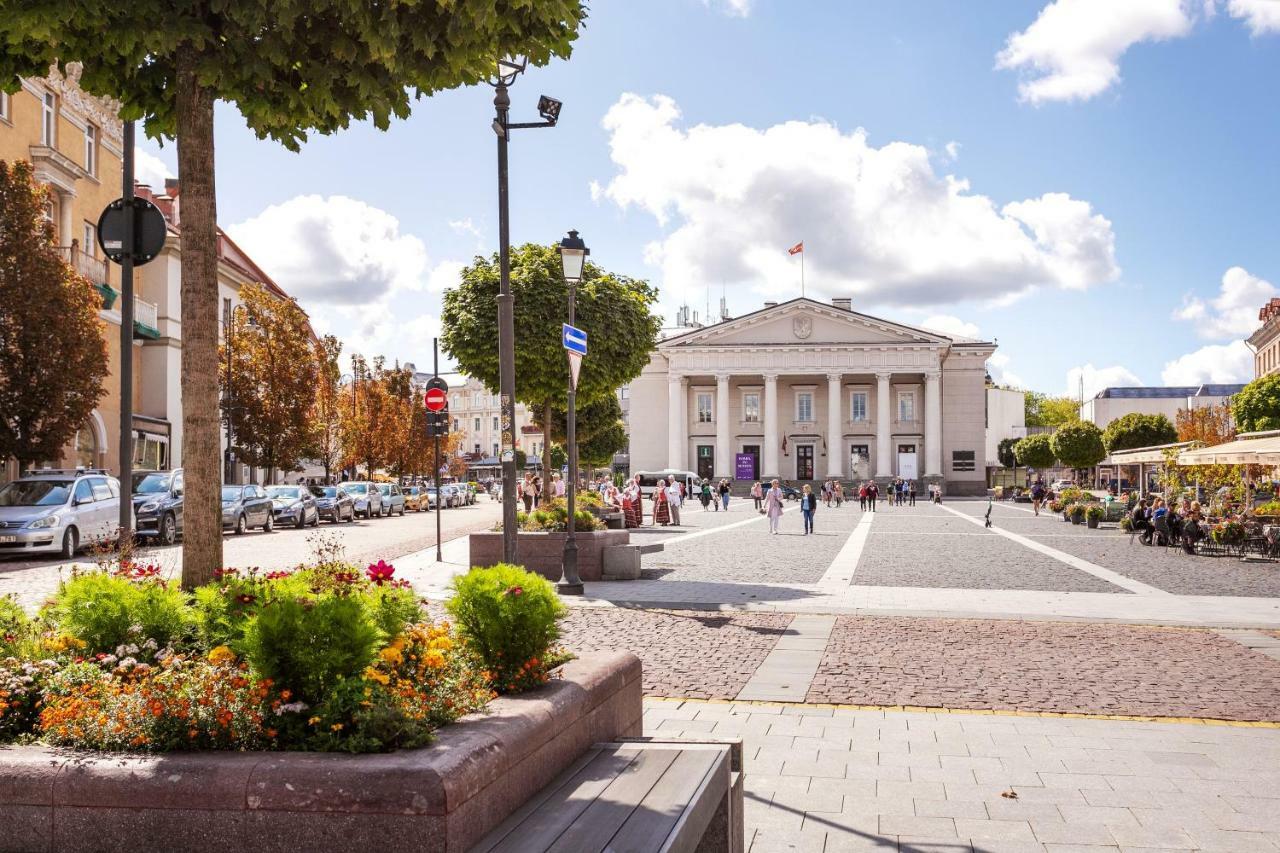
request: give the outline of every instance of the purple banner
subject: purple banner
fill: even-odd
[[[755,463],[756,459],[755,454],[741,453],[735,455],[735,479],[742,481],[751,481],[755,479]]]

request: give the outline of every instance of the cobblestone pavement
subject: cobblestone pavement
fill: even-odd
[[[616,608],[574,608],[562,624],[562,642],[571,651],[628,650],[642,658],[645,695],[711,699],[725,699],[737,696],[793,618],[783,614],[716,613],[704,611],[657,611]]]
[[[656,737],[726,737],[743,739],[746,837],[750,853],[872,851],[1093,853],[1185,850],[1274,853],[1280,849],[1280,733],[1275,730],[1106,720],[921,713],[759,704],[650,701],[645,706],[645,734]]]
[[[981,532],[978,528],[959,519],[946,519],[950,524],[963,526],[960,531],[936,534],[932,532],[887,532],[877,517],[854,576],[854,585],[867,586],[1042,590],[1125,594],[1125,590],[998,536]]]

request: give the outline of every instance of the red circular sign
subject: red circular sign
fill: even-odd
[[[431,412],[440,412],[446,409],[447,405],[447,395],[442,389],[436,388],[431,388],[426,391],[424,397],[424,404],[427,410]]]

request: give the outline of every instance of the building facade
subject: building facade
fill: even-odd
[[[1243,388],[1243,384],[1207,384],[1196,386],[1166,386],[1112,387],[1104,388],[1082,404],[1080,411],[1081,419],[1104,429],[1113,421],[1127,414],[1136,413],[1151,415],[1163,413],[1174,425],[1179,411],[1211,406],[1226,402]]]
[[[1016,389],[989,387],[986,391],[986,435],[985,456],[987,468],[1001,468],[998,451],[1000,442],[1006,439],[1022,439],[1028,434],[1025,423],[1025,392]]]
[[[500,397],[477,379],[457,373],[440,375],[449,383],[449,409],[452,431],[462,435],[460,450],[468,456],[470,466],[479,471],[500,468],[501,434],[501,420]],[[529,461],[537,461],[542,451],[542,428],[533,422],[528,407],[523,403],[517,402],[515,408],[515,425],[516,445],[526,456]],[[423,382],[429,378],[427,374],[420,374]]]
[[[1254,353],[1255,379],[1275,372],[1280,369],[1280,297],[1270,299],[1259,311],[1259,321],[1262,325],[1245,341]]]
[[[122,124],[117,117],[117,104],[83,93],[78,84],[81,65],[69,62],[65,76],[53,69],[46,78],[21,78],[21,88],[13,94],[0,93],[0,161],[29,160],[36,178],[51,190],[46,214],[54,226],[56,243],[64,257],[104,295],[100,313],[108,355],[108,373],[104,381],[104,394],[88,419],[56,459],[46,460],[45,464],[62,467],[86,466],[113,469],[118,466],[120,333],[119,272],[103,258],[97,244],[96,224],[105,206],[122,194]],[[1,460],[0,479],[10,479],[18,473],[13,460]],[[137,370],[139,355],[137,346],[130,355]],[[134,406],[141,399],[135,387]]]
[[[949,494],[985,493],[985,362],[996,349],[992,343],[945,335],[857,313],[844,298],[827,304],[804,298],[767,305],[750,314],[672,336],[659,343],[643,373],[629,385],[630,470],[688,469],[703,477],[753,480],[777,477],[790,481],[886,479],[898,477],[942,483]]]

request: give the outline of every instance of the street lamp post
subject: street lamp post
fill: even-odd
[[[576,432],[576,377],[571,369],[567,398],[566,437],[568,460],[567,507],[567,530],[563,558],[563,580],[557,587],[561,594],[581,595],[584,591],[577,564],[578,548],[576,541],[576,491],[578,471]],[[590,253],[576,230],[571,230],[566,238],[559,245],[563,274],[568,287],[568,322],[571,327],[575,324],[575,307],[576,287],[582,278],[586,256]]]
[[[508,154],[509,131],[513,129],[554,127],[562,105],[559,101],[543,96],[539,99],[538,110],[544,121],[536,123],[509,123],[510,98],[507,89],[527,67],[527,57],[517,56],[498,60],[494,77],[488,81],[495,89],[494,104],[497,115],[491,125],[497,137],[499,219],[500,291],[498,298],[500,398],[503,486],[502,522],[504,562],[513,563],[517,560],[516,509],[517,472],[515,458],[515,358],[514,301],[510,286],[510,262]]]

